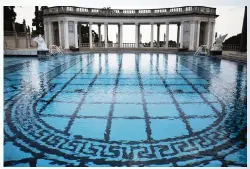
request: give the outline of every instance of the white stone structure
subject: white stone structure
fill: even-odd
[[[169,40],[169,24],[177,24],[177,47],[182,48],[187,48],[192,51],[197,49],[201,45],[207,45],[211,48],[213,40],[214,34],[215,20],[218,15],[216,15],[216,9],[214,8],[198,6],[190,6],[170,8],[152,9],[109,9],[74,7],[61,6],[59,7],[52,7],[44,10],[43,14],[44,18],[45,40],[48,45],[54,44],[62,47],[65,49],[69,49],[70,45],[79,48],[86,47],[90,48],[99,47],[105,47],[103,48],[114,47],[125,48],[129,45],[123,43],[123,25],[135,25],[135,44],[128,46],[137,48],[142,47],[142,45],[139,45],[140,41],[140,25],[151,25],[150,35],[151,43],[150,47],[154,49],[153,41],[154,25],[157,25],[157,43],[156,47],[162,47],[168,50],[169,46],[168,42]],[[104,26],[104,45],[97,45],[93,43],[92,30],[92,25],[94,24],[98,25],[98,34],[102,36],[100,30],[101,26]],[[117,25],[118,27],[117,45],[108,45],[108,25]],[[89,24],[89,31],[90,35],[88,44],[83,44],[80,34],[81,35],[80,24]],[[160,25],[166,25],[164,46],[160,46],[159,40],[160,32]],[[100,37],[99,44],[102,42]]]

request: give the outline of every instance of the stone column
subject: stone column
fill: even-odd
[[[74,32],[75,42],[75,48],[78,48],[79,47],[78,42],[78,33],[77,29],[78,23],[77,21],[74,22],[75,28]]]
[[[209,50],[210,48],[210,43],[211,29],[211,24],[210,20],[207,24],[207,33],[206,38],[207,36],[206,40],[207,40],[206,44]]]
[[[109,47],[108,46],[108,41],[107,37],[108,33],[107,30],[108,32],[108,23],[105,23],[104,26],[104,34],[105,48]]]
[[[150,47],[153,48],[153,41],[154,27],[154,23],[151,23],[151,42]]]
[[[46,45],[48,46],[49,43],[48,36],[47,28],[48,24],[47,22],[44,22],[44,37]]]
[[[211,23],[211,27],[212,31],[211,29],[210,42],[210,47],[212,47],[214,41],[214,37],[215,33],[214,35],[215,22],[213,22]]]
[[[200,35],[200,25],[201,21],[197,21],[197,38],[196,51],[199,47]]]
[[[98,24],[98,30],[99,40],[99,44],[101,44],[101,24]]]
[[[53,45],[53,37],[52,26],[52,22],[48,22],[49,34],[49,45]]]
[[[184,30],[184,22],[181,22],[180,35],[180,48],[183,48],[183,44]]]
[[[62,32],[61,27],[62,23],[59,19],[58,24],[59,38],[59,46],[63,47],[62,46]]]
[[[166,28],[165,41],[165,48],[168,49],[169,37],[169,24],[170,23],[166,22]]]
[[[177,24],[177,46],[179,49],[179,45],[180,35],[180,24]]]
[[[69,38],[68,25],[68,21],[66,21],[68,20],[64,21],[64,37],[65,43],[63,44],[65,44],[64,48],[67,49],[69,49]]]
[[[138,48],[139,36],[138,32],[139,33],[138,31],[139,25],[138,23],[135,23],[135,47]]]
[[[93,47],[92,42],[92,23],[90,21],[89,26],[89,47],[92,48]]]
[[[189,50],[192,50],[190,51],[194,50],[194,41],[195,35],[194,37],[195,33],[195,21],[190,21],[190,31],[189,46]]]
[[[79,47],[82,47],[82,37],[81,26],[81,22],[79,25]]]
[[[119,27],[120,29],[119,42],[119,47],[122,48],[123,46],[123,23],[120,23]]]
[[[159,42],[160,34],[160,24],[157,24],[157,48],[161,47],[160,46],[160,40]]]

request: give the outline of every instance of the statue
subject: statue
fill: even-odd
[[[47,52],[48,49],[46,44],[44,40],[41,36],[40,34],[39,37],[36,37],[32,40],[38,43],[38,50],[46,50]]]
[[[46,44],[44,40],[41,36],[40,34],[39,37],[36,37],[32,40],[38,43],[38,47],[37,54],[38,58],[48,58],[49,55],[50,57],[49,53],[49,49],[48,49]]]
[[[212,49],[211,47],[211,51],[222,51],[222,47],[223,47],[222,43],[223,43],[228,34],[225,35],[221,36],[223,35],[219,35],[219,36],[220,37],[216,38],[215,43],[214,42]]]

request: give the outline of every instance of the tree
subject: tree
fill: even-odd
[[[4,30],[7,31],[14,31],[13,28],[13,23],[15,23],[16,15],[16,14],[14,10],[15,7],[13,6],[4,6]]]
[[[14,23],[16,18],[16,12],[14,10],[15,6],[4,6],[4,22],[7,22]]]
[[[36,30],[32,30],[34,31],[33,34],[33,35],[37,34],[36,35],[42,34],[40,35],[44,35],[44,30],[43,15],[43,10],[48,8],[47,6],[43,6],[39,9],[41,10],[39,10],[38,6],[35,6],[35,17],[36,18],[32,19],[32,26],[35,26]]]
[[[89,43],[89,27],[90,26],[86,25],[87,26],[81,25],[81,31],[82,35],[79,36],[82,36],[82,43]],[[99,36],[93,29],[92,31],[92,38],[94,39],[94,43],[98,43],[99,41]]]
[[[241,38],[241,34],[242,33],[238,34],[227,39],[222,43],[224,44],[240,44]]]

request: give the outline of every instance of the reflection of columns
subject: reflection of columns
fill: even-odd
[[[160,24],[157,24],[157,48],[161,47],[160,46],[160,42],[159,40],[160,34]]]
[[[98,31],[99,39],[99,43],[101,43],[101,24],[98,24]]]
[[[75,48],[78,48],[78,34],[77,27],[78,23],[76,21],[74,22],[75,28],[75,32],[74,30],[75,36],[74,34],[75,40]]]
[[[166,25],[166,29],[165,40],[165,48],[168,49],[169,35],[169,24],[167,21]]]
[[[138,48],[139,36],[139,24],[137,23],[135,23],[135,47]]]
[[[194,37],[195,31],[195,21],[190,21],[190,30],[189,45],[189,50],[194,50],[194,41],[195,35]]]
[[[65,43],[64,47],[65,49],[69,49],[69,42],[68,29],[68,21],[66,21],[68,20],[64,21],[64,37]]]
[[[81,22],[79,25],[79,43],[80,45],[79,46],[83,45],[82,44],[82,37],[81,26]]]
[[[177,46],[179,49],[179,45],[180,35],[180,24],[178,22],[177,27]]]
[[[183,44],[184,30],[184,22],[181,23],[180,36],[180,48],[183,48]]]
[[[61,28],[62,22],[60,21],[58,21],[58,25],[59,37],[59,46],[62,46],[62,33],[61,30],[62,32]]]
[[[200,36],[200,25],[201,21],[198,21],[197,24],[198,24],[197,27],[197,40],[196,49],[198,49],[200,45],[199,46]]]
[[[151,23],[151,42],[150,47],[153,48],[153,39],[154,27],[154,23]]]
[[[89,26],[89,47],[92,48],[92,23],[90,21]]]
[[[49,45],[53,45],[53,37],[52,26],[52,22],[50,22],[48,23],[49,31]]]
[[[210,48],[210,38],[211,34],[210,36],[211,32],[211,22],[208,22],[207,25],[207,36],[206,34],[207,40],[206,38],[207,42],[206,43],[208,47],[209,50]]]
[[[108,23],[104,23],[104,35],[105,43],[105,47],[106,49],[108,47],[107,36],[108,31],[107,33],[108,29]]]
[[[119,47],[122,48],[123,46],[123,23],[120,23],[119,26],[120,33],[119,31],[120,34],[119,35]]]

